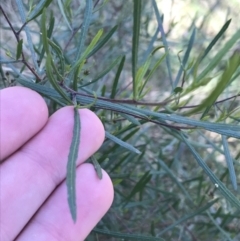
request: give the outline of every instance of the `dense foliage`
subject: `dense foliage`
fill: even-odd
[[[239,149],[240,127],[239,95],[240,56],[237,44],[240,38],[240,30],[235,22],[239,22],[233,8],[221,5],[220,1],[194,4],[190,1],[182,8],[172,0],[172,6],[166,5],[166,1],[149,1],[135,0],[131,1],[67,0],[51,1],[17,0],[14,4],[7,1],[1,2],[1,32],[0,67],[1,89],[10,85],[23,85],[36,91],[46,98],[51,113],[66,105],[75,105],[92,109],[103,122],[106,132],[106,140],[95,157],[102,168],[108,172],[114,184],[115,192],[114,203],[109,211],[86,240],[228,240],[240,240],[240,197],[237,185],[240,179]],[[211,28],[211,18],[216,18],[217,9],[226,9],[220,13],[225,17]],[[196,7],[200,10],[194,15],[188,13]],[[209,9],[206,13],[201,8]]]

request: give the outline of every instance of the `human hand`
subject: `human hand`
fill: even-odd
[[[81,164],[88,158],[100,147],[104,139],[104,129],[102,124],[95,114],[86,109],[79,110],[81,121],[81,132],[79,153],[77,163],[76,179],[77,199],[77,220],[75,225],[71,217],[68,205],[65,179],[68,155],[73,129],[73,107],[65,107],[59,110],[48,119],[48,113],[46,104],[39,94],[29,89],[21,87],[13,87],[0,90],[0,217],[0,241],[65,241],[83,240],[107,211],[113,201],[113,187],[109,177],[103,170],[103,179],[99,180],[93,166],[89,164]]]

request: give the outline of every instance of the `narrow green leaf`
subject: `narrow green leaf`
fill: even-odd
[[[117,71],[116,75],[114,79],[112,88],[110,98],[113,99],[115,98],[117,92],[117,88],[119,80],[119,78],[123,68],[125,60],[125,54],[122,58]]]
[[[237,42],[240,37],[240,28],[224,45],[224,47],[220,50],[218,52],[213,59],[212,58],[210,62],[209,60],[209,65],[199,74],[196,80],[196,82],[197,82],[204,78],[208,73],[214,69],[220,61],[224,55],[226,55],[229,51],[232,46]]]
[[[140,33],[141,17],[142,0],[134,0],[133,13],[133,27],[132,46],[132,68],[133,86],[133,98],[136,99],[138,95],[137,82],[136,78],[138,59],[138,55],[139,37]]]
[[[230,82],[231,80],[231,78],[239,66],[240,64],[240,54],[238,50],[236,50],[230,59],[221,77],[219,82],[214,89],[209,95],[208,97],[204,99],[202,103],[197,107],[188,112],[188,114],[192,114],[197,112],[205,108],[211,109],[210,108],[215,102],[219,96],[226,88]],[[205,111],[201,118],[203,118],[207,111]]]
[[[52,10],[51,13],[48,26],[49,26],[47,32],[47,37],[50,39],[52,35],[54,27],[55,21],[54,15]]]
[[[215,203],[219,200],[217,199],[215,199],[209,202],[205,205],[204,206],[199,208],[195,211],[191,213],[184,216],[171,225],[166,228],[159,233],[158,232],[158,236],[160,236],[167,232],[171,230],[178,225],[192,218],[197,216],[198,215],[199,215],[204,212],[208,209]]]
[[[137,234],[128,234],[106,230],[95,228],[94,227],[93,232],[117,238],[121,240],[129,240],[146,241],[165,241],[164,239],[160,238],[151,237]]]
[[[49,54],[49,48],[47,35],[46,22],[46,10],[45,7],[42,11],[41,24],[41,33],[43,46],[47,54]]]
[[[146,74],[151,62],[151,59],[152,55],[150,55],[147,59],[145,63],[139,68],[136,74],[136,82],[135,80],[137,91],[137,95],[135,97],[136,100],[138,100],[141,94],[141,93],[143,90],[142,86],[145,86],[143,79]]]
[[[84,52],[81,56],[79,60],[72,66],[71,71],[75,70],[81,63],[83,61],[84,61],[89,54],[97,43],[102,35],[103,33],[103,31],[104,30],[100,29],[92,40],[90,44],[88,46]]]
[[[34,68],[38,71],[39,69],[37,61],[36,53],[35,53],[32,40],[32,35],[30,31],[28,26],[26,24],[24,28],[23,28],[26,34],[27,39],[27,43],[30,51],[31,53],[31,60],[32,60],[34,64]],[[26,19],[25,8],[22,0],[15,0],[19,11],[22,23],[24,24],[26,23]]]
[[[126,203],[124,204],[127,204],[132,197],[137,193],[143,191],[147,183],[151,180],[152,174],[150,174],[150,171],[148,171],[144,173],[144,174],[136,184],[133,188],[129,195],[126,198]]]
[[[222,135],[222,142],[224,150],[224,152],[228,168],[230,177],[234,190],[237,190],[237,180],[235,171],[233,163],[233,159],[232,159],[228,145],[228,143],[226,137],[227,136]]]
[[[171,63],[169,53],[169,48],[165,33],[163,27],[162,19],[159,12],[157,5],[155,0],[152,0],[152,2],[154,9],[158,24],[159,31],[160,31],[163,43],[165,49],[166,57],[166,62],[169,78],[172,87],[173,89],[173,80],[172,76]]]
[[[122,56],[118,57],[112,62],[112,63],[108,65],[106,69],[105,69],[95,78],[88,83],[84,84],[80,86],[81,88],[92,84],[98,81],[99,80],[112,70],[118,63],[121,57]]]
[[[145,83],[147,83],[150,79],[151,77],[155,72],[166,56],[166,54],[164,54],[154,65],[152,69],[152,71],[151,69],[148,75],[147,75]]]
[[[177,176],[172,171],[163,161],[159,159],[158,161],[159,163],[163,169],[168,175],[176,184],[186,197],[190,202],[194,202],[193,201],[191,197],[185,188],[179,180]]]
[[[141,124],[137,119],[129,115],[123,114],[124,113],[119,113],[123,118],[127,119],[127,120],[135,125],[139,125],[140,127]]]
[[[119,145],[127,149],[128,150],[137,154],[138,154],[142,153],[137,149],[128,143],[125,142],[115,136],[114,136],[108,132],[106,130],[105,133],[106,138],[107,138]]]
[[[205,50],[199,61],[200,62],[205,58],[212,48],[217,42],[221,37],[227,29],[229,26],[231,22],[231,19],[227,21],[223,26],[218,33],[210,43]]]
[[[115,32],[118,27],[118,25],[117,25],[113,27],[107,34],[102,37],[93,49],[88,55],[87,58],[91,57],[93,55],[100,49],[105,45]]]
[[[96,158],[94,156],[94,155],[90,157],[91,160],[93,164],[96,171],[97,175],[99,179],[102,179],[102,169]]]
[[[182,138],[185,143],[189,148],[189,149],[195,158],[195,159],[205,172],[208,176],[217,189],[221,192],[224,197],[237,208],[240,209],[240,201],[232,194],[230,190],[226,188],[226,187],[215,175],[211,170],[200,156],[189,142],[180,131],[180,134]]]
[[[46,73],[49,80],[52,85],[56,90],[63,98],[65,100],[70,104],[72,104],[72,101],[71,100],[61,88],[56,81],[53,75],[53,71],[52,66],[54,66],[53,60],[52,59],[51,54],[48,54],[46,60]]]
[[[178,84],[180,80],[182,73],[184,70],[186,66],[187,62],[189,58],[189,56],[193,46],[195,38],[195,35],[196,29],[194,28],[188,43],[186,52],[185,52],[182,63],[181,64],[176,78],[174,82],[174,87],[173,85],[174,89]]]
[[[84,41],[85,41],[90,24],[92,17],[93,4],[92,0],[86,0],[86,5],[84,13],[84,17],[81,29],[80,37],[78,41],[78,48],[77,46],[75,61],[78,61],[82,54],[83,49],[84,45]]]
[[[52,1],[53,0],[43,0],[39,2],[38,3],[33,10],[29,15],[27,18],[27,22],[29,22],[36,18],[41,14],[42,14],[43,10],[43,9],[48,7]]]
[[[20,57],[22,53],[22,51],[23,39],[22,39],[18,42],[17,47],[16,59],[17,61]]]
[[[78,157],[78,153],[80,141],[80,136],[81,126],[79,113],[77,108],[75,106],[74,111],[74,120],[73,135],[71,144],[68,157],[66,182],[68,194],[68,202],[72,218],[75,223],[77,218],[76,195],[76,162]]]
[[[60,65],[59,67],[61,68],[57,68],[62,72],[60,73],[63,77],[65,73],[65,63],[63,53],[60,47],[50,40],[48,38],[48,42],[51,46],[53,50],[57,56],[59,60],[59,65]]]
[[[66,24],[68,27],[70,31],[74,31],[73,30],[70,23],[69,22],[69,21],[65,13],[64,7],[61,0],[57,0],[60,11],[64,19]]]

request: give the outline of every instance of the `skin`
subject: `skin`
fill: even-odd
[[[35,241],[74,241],[84,240],[89,233],[111,206],[113,199],[113,185],[108,175],[103,169],[103,179],[99,180],[93,166],[83,162],[99,149],[104,139],[104,128],[97,116],[89,110],[85,109],[79,110],[81,122],[81,131],[79,153],[77,163],[77,176],[76,180],[77,198],[77,220],[75,224],[71,217],[68,205],[65,178],[68,153],[71,142],[73,126],[73,107],[65,107],[57,111],[49,118],[46,104],[40,95],[29,89],[21,87],[10,87],[0,91],[0,217],[0,240],[7,241],[24,241],[28,240]]]

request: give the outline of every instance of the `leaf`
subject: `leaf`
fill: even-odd
[[[133,188],[129,195],[126,197],[126,201],[125,206],[129,201],[136,193],[141,192],[143,191],[147,183],[151,180],[152,176],[153,175],[149,173],[151,172],[149,171],[145,172],[144,174],[136,184]]]
[[[107,230],[95,228],[94,227],[93,232],[101,234],[112,237],[118,238],[120,240],[124,240],[128,241],[129,240],[146,241],[165,241],[164,239],[160,238],[153,237],[147,236],[136,234],[129,234],[111,231],[109,230]]]
[[[213,59],[212,58],[210,62],[209,60],[209,65],[199,74],[196,80],[196,82],[197,82],[204,78],[208,73],[214,69],[220,61],[224,55],[226,55],[229,51],[231,47],[235,44],[240,37],[240,28],[224,45],[224,47],[220,50],[218,52]]]
[[[178,220],[174,223],[169,226],[158,233],[159,236],[162,235],[167,232],[171,230],[178,225],[188,220],[189,219],[190,219],[197,216],[198,215],[199,215],[204,212],[208,209],[215,203],[219,200],[217,199],[215,199],[209,202],[205,205],[204,206],[199,208],[195,211],[191,213],[184,216]]]
[[[117,25],[113,27],[106,35],[102,37],[93,49],[88,55],[87,58],[91,57],[93,55],[106,44],[111,37],[115,32],[118,27],[118,25]]]
[[[80,138],[81,126],[79,113],[77,108],[75,106],[74,111],[74,120],[73,135],[71,144],[68,157],[66,182],[68,194],[68,202],[72,218],[75,223],[77,218],[76,195],[76,163],[78,156],[79,146],[80,142]]]
[[[49,54],[49,50],[48,39],[47,35],[46,22],[46,9],[44,8],[42,12],[41,22],[41,26],[42,40],[43,46],[47,54]]]
[[[200,156],[195,150],[191,144],[190,143],[184,136],[181,132],[180,134],[181,136],[186,145],[188,146],[195,159],[205,172],[207,174],[211,181],[215,186],[229,202],[231,202],[234,206],[240,210],[240,201],[232,194],[230,190],[226,188],[226,187],[215,175],[211,170]]]
[[[84,41],[85,41],[90,24],[92,16],[93,4],[92,0],[86,0],[86,5],[84,13],[84,17],[81,29],[80,37],[78,41],[78,46],[76,51],[76,55],[75,62],[78,61],[82,54],[83,49],[84,45]]]
[[[187,62],[189,58],[190,53],[194,43],[195,37],[195,35],[196,29],[194,28],[191,36],[188,43],[186,52],[185,52],[182,63],[181,62],[180,68],[178,72],[177,76],[174,82],[174,89],[177,86],[180,80],[182,73],[185,69]]]
[[[114,99],[117,92],[117,88],[119,80],[119,78],[123,68],[125,60],[125,54],[122,58],[117,71],[116,75],[114,79],[112,88],[110,98],[113,99]]]
[[[121,146],[127,149],[128,150],[133,152],[137,154],[138,154],[142,153],[137,149],[131,145],[123,141],[115,136],[111,135],[109,132],[105,131],[105,136],[109,139]]]
[[[166,62],[169,78],[172,87],[173,89],[173,80],[172,76],[171,63],[169,55],[169,48],[165,33],[163,28],[162,19],[159,12],[157,5],[155,0],[152,0],[153,7],[154,9],[158,24],[159,31],[161,34],[162,41],[165,49],[166,57]]]
[[[137,71],[138,57],[139,36],[140,32],[140,28],[141,22],[140,24],[141,18],[141,12],[142,4],[142,0],[134,0],[134,4],[133,9],[134,9],[133,14],[133,27],[132,46],[132,68],[133,86],[133,98],[136,99],[138,95],[137,82],[136,75]]]
[[[90,44],[88,46],[84,52],[75,64],[72,66],[71,71],[75,70],[81,63],[83,61],[84,61],[89,54],[92,50],[99,40],[103,33],[103,31],[104,30],[100,29],[92,40]]]
[[[80,86],[81,88],[92,84],[98,81],[99,80],[112,70],[118,63],[121,57],[122,56],[118,57],[110,64],[109,64],[107,68],[103,70],[99,75],[98,73],[98,76],[92,80],[91,81],[91,82],[84,84]]]
[[[23,39],[22,39],[18,42],[17,47],[16,59],[17,61],[20,57],[22,53],[22,51]]]
[[[66,24],[68,27],[70,31],[74,31],[73,30],[65,13],[65,10],[61,0],[57,0],[60,11],[64,19]]]
[[[96,158],[94,156],[94,155],[90,157],[91,160],[93,164],[96,171],[97,175],[99,179],[102,179],[102,169]]]
[[[226,88],[229,83],[230,83],[231,79],[231,78],[239,66],[240,64],[240,55],[239,51],[235,51],[233,55],[230,59],[221,77],[219,82],[214,89],[209,95],[208,97],[204,99],[204,100],[200,105],[188,112],[188,114],[192,114],[198,112],[203,109],[206,108],[210,109],[210,108],[215,102],[219,96]],[[205,111],[201,118],[203,118],[205,114],[206,115],[208,111]]]
[[[231,19],[227,21],[223,26],[218,33],[210,43],[205,50],[199,61],[200,62],[205,58],[212,48],[217,42],[227,29],[229,26],[231,22]]]
[[[34,64],[34,68],[38,71],[39,69],[37,61],[36,53],[35,53],[33,44],[32,39],[32,35],[30,31],[28,26],[26,24],[26,18],[24,5],[22,0],[15,0],[17,5],[19,14],[20,14],[21,20],[23,24],[25,33],[26,33],[27,41],[28,46],[31,53],[31,58]]]
[[[228,168],[230,177],[234,190],[238,191],[237,190],[237,181],[236,174],[234,169],[233,160],[231,156],[227,141],[226,136],[222,135],[222,142],[224,149],[225,158],[227,163]]]
[[[55,66],[53,62],[51,54],[48,54],[46,60],[46,73],[49,80],[52,85],[63,98],[63,99],[67,101],[67,103],[72,104],[72,101],[71,100],[61,88],[56,81],[53,75],[52,66],[56,67]],[[56,72],[56,69],[55,70]]]
[[[33,10],[29,15],[27,18],[27,22],[29,22],[36,18],[41,14],[42,14],[43,10],[43,9],[48,7],[52,1],[53,0],[43,0],[41,1],[37,4]]]

